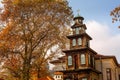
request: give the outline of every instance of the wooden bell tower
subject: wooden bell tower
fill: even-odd
[[[95,69],[95,56],[97,53],[93,50],[90,48],[90,40],[92,40],[92,38],[86,33],[86,29],[87,29],[85,24],[83,24],[83,22],[84,18],[81,16],[76,16],[78,17],[74,17],[74,24],[75,25],[71,26],[72,30],[72,34],[67,36],[67,37],[70,41],[70,48],[69,50],[65,50],[63,51],[66,55],[66,69],[67,70],[63,71],[64,75],[64,80],[99,80],[99,76],[100,72]]]

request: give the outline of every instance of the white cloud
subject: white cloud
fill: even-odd
[[[90,21],[86,22],[87,29],[87,33],[94,39],[90,42],[92,43],[90,44],[92,49],[96,51],[97,53],[105,55],[115,55],[119,63],[120,63],[120,33],[113,35],[112,32],[112,28],[111,30],[110,26],[103,24],[100,23],[93,20],[94,21]]]

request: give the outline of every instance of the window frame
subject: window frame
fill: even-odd
[[[111,73],[111,68],[106,68],[106,74],[107,80],[112,80]]]
[[[70,54],[68,57],[68,66],[72,66],[73,64],[72,60],[72,56]]]
[[[78,38],[78,46],[81,46],[82,44],[82,38]]]
[[[92,55],[88,54],[88,63],[91,64],[91,56]]]
[[[72,42],[72,46],[76,46],[76,39],[73,39]]]
[[[76,29],[75,27],[75,34],[80,34],[80,30],[78,26]]]
[[[81,65],[85,65],[86,63],[86,55],[85,54],[81,54],[80,57],[80,63]]]

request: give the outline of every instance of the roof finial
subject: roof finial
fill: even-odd
[[[80,14],[80,9],[78,9],[77,12],[78,13],[77,16],[80,16],[79,12]]]

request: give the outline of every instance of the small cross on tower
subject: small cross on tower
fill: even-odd
[[[77,10],[78,16],[80,16],[79,12],[80,14],[80,9]]]

